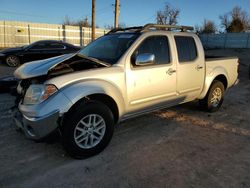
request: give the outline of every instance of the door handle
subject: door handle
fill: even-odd
[[[169,68],[166,73],[170,75],[173,75],[171,74],[176,73],[176,70],[175,70],[171,68]]]
[[[198,70],[202,69],[204,67],[200,65],[197,65],[196,68]]]

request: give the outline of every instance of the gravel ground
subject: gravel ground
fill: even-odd
[[[210,50],[207,54],[224,55],[236,55],[241,58],[240,73],[240,84],[229,90],[225,97],[225,101],[220,111],[212,114],[199,111],[197,103],[193,102],[132,119],[122,123],[116,127],[114,136],[109,146],[101,154],[85,160],[74,160],[65,153],[58,138],[47,143],[38,143],[25,139],[23,135],[15,130],[14,126],[11,122],[10,114],[8,110],[13,103],[14,98],[6,94],[0,94],[0,187],[101,187],[220,187],[232,188],[239,187],[250,187],[250,84],[248,74],[248,67],[250,63],[250,50]],[[0,66],[0,74],[11,72],[6,66]]]
[[[0,63],[0,77],[6,76],[10,76],[13,75],[13,71],[16,69],[12,67],[9,67],[3,63],[1,61]]]

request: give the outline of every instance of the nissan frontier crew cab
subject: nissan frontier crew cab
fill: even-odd
[[[22,129],[27,137],[34,140],[40,140],[57,130],[61,132],[63,146],[72,157],[83,158],[94,155],[102,151],[109,143],[113,135],[114,125],[123,120],[160,109],[199,99],[202,107],[209,112],[213,112],[219,109],[222,104],[225,91],[238,82],[238,58],[205,58],[203,47],[197,35],[190,31],[193,27],[148,24],[144,26],[110,30],[108,34],[92,42],[76,54],[68,54],[44,60],[30,62],[19,67],[14,74],[20,81],[17,90],[19,94],[18,109],[14,114],[14,120],[17,126]]]

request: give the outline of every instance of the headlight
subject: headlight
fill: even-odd
[[[26,104],[36,104],[40,103],[48,98],[56,92],[57,92],[57,88],[53,85],[47,85],[33,84],[32,86],[31,84],[27,91],[25,95],[23,103]]]

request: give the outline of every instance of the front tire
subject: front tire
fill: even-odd
[[[66,150],[72,157],[80,159],[89,157],[97,154],[101,152],[109,143],[112,137],[114,129],[114,118],[112,113],[110,109],[104,104],[100,102],[96,101],[91,101],[89,102],[81,102],[74,107],[66,116],[63,123],[62,131],[62,135],[63,145]]]
[[[18,57],[14,55],[10,55],[6,57],[6,64],[11,67],[16,67],[20,65],[20,61],[19,57]]]
[[[224,87],[223,83],[217,80],[215,80],[211,85],[211,86],[205,98],[199,101],[202,108],[207,111],[209,112],[213,112],[218,111],[221,106],[223,102],[224,98],[225,87]]]

